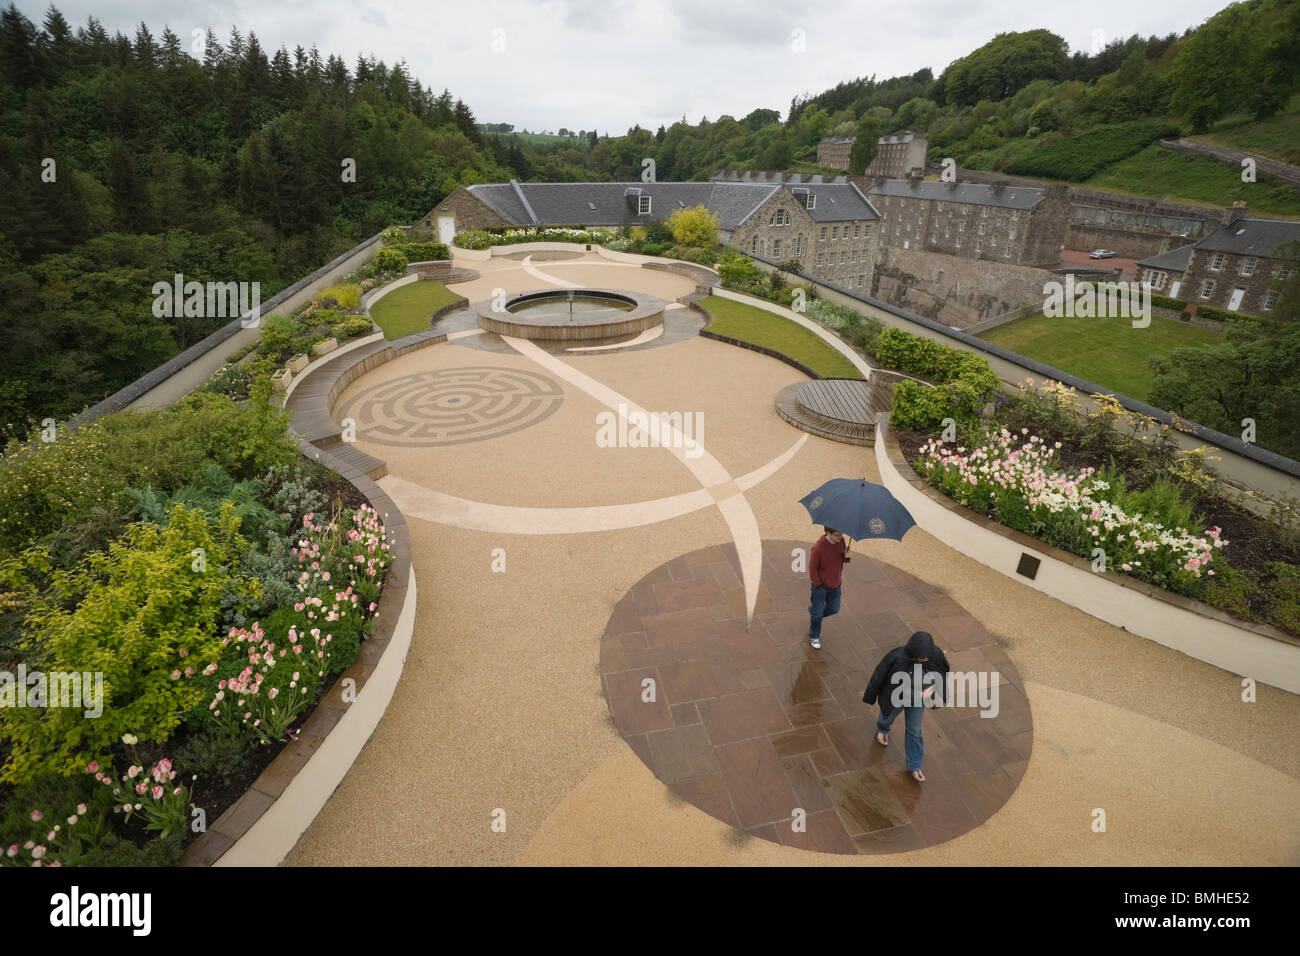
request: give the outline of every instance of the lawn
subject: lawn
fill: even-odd
[[[1152,144],[1133,156],[1112,165],[1087,180],[1085,186],[1114,189],[1147,196],[1165,196],[1174,201],[1189,201],[1228,206],[1238,199],[1247,202],[1251,215],[1300,217],[1300,190],[1286,186],[1261,175],[1256,183],[1242,183],[1240,169],[1211,159],[1173,152]]]
[[[1224,333],[1191,325],[1176,319],[1153,315],[1148,328],[1134,328],[1128,318],[1052,318],[1037,316],[991,330],[982,337],[986,340],[1136,399],[1146,401],[1155,376],[1147,363],[1150,357],[1167,354],[1176,348],[1214,345],[1224,341]]]
[[[1227,117],[1215,125],[1208,134],[1189,137],[1195,140],[1221,145],[1272,158],[1293,165],[1300,165],[1300,95],[1293,96],[1289,108],[1268,120],[1252,121],[1248,113]]]
[[[429,330],[429,319],[436,310],[445,305],[463,298],[446,289],[440,282],[425,280],[407,285],[388,294],[378,301],[371,310],[372,319],[384,332],[385,339],[392,340],[416,333]]]
[[[862,378],[861,374],[845,357],[815,334],[795,323],[762,309],[717,296],[711,296],[698,303],[712,318],[708,331],[768,348],[794,359],[825,377]]]

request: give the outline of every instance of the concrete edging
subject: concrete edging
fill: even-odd
[[[980,516],[939,492],[913,471],[888,427],[888,418],[882,415],[874,454],[883,485],[908,509],[920,527],[955,550],[1004,575],[1112,625],[1228,671],[1300,695],[1300,641],[1270,626],[1242,622],[1203,602],[1172,593],[1116,572],[1092,572],[1090,562]],[[1032,580],[1016,572],[1022,553],[1039,559],[1038,575]]]
[[[711,290],[711,294],[759,308],[791,321],[811,331],[845,357],[862,374],[865,379],[870,380],[873,369],[857,352],[820,324],[788,308],[761,298],[723,288],[719,286]]]

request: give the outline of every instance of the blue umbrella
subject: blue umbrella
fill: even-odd
[[[800,503],[808,510],[813,522],[831,527],[856,540],[868,538],[890,538],[898,540],[916,523],[909,512],[885,487],[860,479],[837,478],[827,482],[803,498]]]

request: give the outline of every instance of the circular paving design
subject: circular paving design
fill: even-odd
[[[557,411],[563,402],[563,390],[553,378],[531,371],[494,367],[470,367],[432,370],[402,376],[362,392],[335,410],[335,420],[354,419],[359,439],[379,444],[428,447],[462,444],[492,439],[531,427]]]
[[[1032,719],[1018,671],[987,630],[943,592],[898,568],[857,553],[845,568],[841,612],[824,620],[820,651],[808,645],[809,576],[792,570],[794,548],[811,549],[812,542],[765,541],[761,585],[751,629],[745,632],[744,592],[734,545],[714,546],[677,558],[646,576],[617,604],[601,642],[602,685],[614,722],[635,752],[679,797],[752,836],[819,852],[871,854],[899,852],[939,844],[969,831],[997,812],[1018,787],[1032,747]],[[996,685],[997,716],[981,717],[979,706],[927,708],[923,718],[925,784],[918,784],[905,772],[903,715],[896,719],[887,749],[874,743],[876,709],[861,702],[863,691],[878,660],[917,630],[930,631],[955,672],[984,673]]]

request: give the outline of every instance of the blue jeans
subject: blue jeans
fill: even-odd
[[[920,770],[923,754],[922,719],[924,706],[913,706],[909,707],[895,707],[887,717],[881,713],[876,722],[877,731],[886,735],[901,711],[905,713],[905,757],[908,772],[914,772]]]
[[[831,589],[813,585],[811,589],[811,603],[809,610],[811,618],[809,636],[813,638],[819,638],[823,618],[838,613],[840,608],[841,588],[838,587]]]

